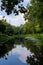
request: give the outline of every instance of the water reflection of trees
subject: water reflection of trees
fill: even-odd
[[[13,45],[17,44],[15,45],[22,44],[22,46],[24,46],[29,50],[30,48],[31,53],[35,53],[33,55],[27,56],[27,58],[26,62],[29,63],[31,64],[29,65],[43,65],[43,45],[34,45],[33,43],[29,43],[29,41],[23,39],[17,38],[19,39],[15,38],[17,39],[10,40],[3,44],[0,44],[0,58],[3,57],[1,58],[5,57],[5,59],[7,59],[6,55],[8,55],[9,51],[10,51],[14,48],[16,47]]]
[[[26,62],[29,63],[31,64],[29,65],[43,65],[43,45],[34,45],[30,43],[27,42],[29,41],[25,41],[25,46],[26,46],[28,50],[29,48],[31,52],[35,54],[28,56],[27,55],[27,59]]]
[[[11,49],[12,51],[13,46],[14,48],[13,44],[9,43],[11,44],[4,43],[6,44],[1,44],[0,47],[0,59],[2,57],[6,57],[4,56],[8,55],[8,53]]]
[[[13,39],[9,40],[6,42],[1,44],[0,42],[0,58],[4,58],[5,56],[5,60],[6,58],[7,60],[6,55],[8,55],[9,51],[11,51],[14,47],[15,49],[15,45],[14,44],[16,44],[16,45],[21,43],[20,42],[22,42],[22,38],[21,41],[20,41],[19,37],[18,39]]]

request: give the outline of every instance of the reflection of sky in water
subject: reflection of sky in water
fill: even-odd
[[[7,58],[9,59],[6,60],[2,58],[0,60],[0,65],[29,65],[26,63],[26,59],[28,55],[29,57],[31,53],[29,49],[28,51],[27,48],[20,46],[22,45],[17,45],[16,48],[15,48],[11,51],[9,52],[9,56]]]
[[[22,45],[17,45],[15,49],[12,50],[12,55],[17,55],[15,54],[19,55],[19,59],[23,62],[26,63],[26,60],[27,56],[31,54],[30,49],[28,52],[27,48],[20,46]]]

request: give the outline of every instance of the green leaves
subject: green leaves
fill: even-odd
[[[42,29],[43,29],[43,2],[40,2],[43,0],[39,1],[41,0],[30,0],[30,4],[32,5],[27,6],[27,11],[24,16],[26,20],[28,20],[29,23],[30,21],[33,28],[34,30],[36,30],[36,29],[34,29],[36,27],[36,24],[40,25],[39,26],[38,30],[39,28]],[[40,29],[40,31],[41,31],[41,30]],[[36,31],[36,32],[37,32],[38,31]]]
[[[18,12],[25,13],[26,11],[26,10],[24,6],[20,4],[20,5],[19,7],[19,3],[23,2],[25,0],[1,0],[2,4],[1,3],[1,8],[2,12],[4,9],[8,16],[9,15],[12,13],[16,13],[14,14],[17,15],[20,13]],[[16,7],[17,5],[17,9]]]

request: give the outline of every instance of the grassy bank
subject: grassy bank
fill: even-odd
[[[28,37],[40,40],[42,43],[43,41],[43,34],[26,34],[25,37]]]
[[[0,43],[4,43],[8,41],[9,40],[11,40],[15,38],[16,39],[22,38],[20,39],[27,37],[29,37],[31,39],[37,39],[41,41],[42,43],[43,41],[43,34],[29,34],[21,35],[23,34],[19,35],[16,35],[10,36],[0,33]]]

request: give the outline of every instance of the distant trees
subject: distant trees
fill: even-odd
[[[13,35],[24,34],[24,32],[23,25],[19,26],[20,27],[13,26],[8,23],[7,22],[4,18],[1,20],[0,21],[0,32],[5,34],[8,35],[12,36]]]
[[[5,33],[9,35],[13,35],[14,33],[14,31],[12,27],[13,26],[9,26],[9,24],[6,28],[6,29]]]
[[[25,34],[32,33],[32,28],[30,22],[26,22],[24,25],[24,32]]]

